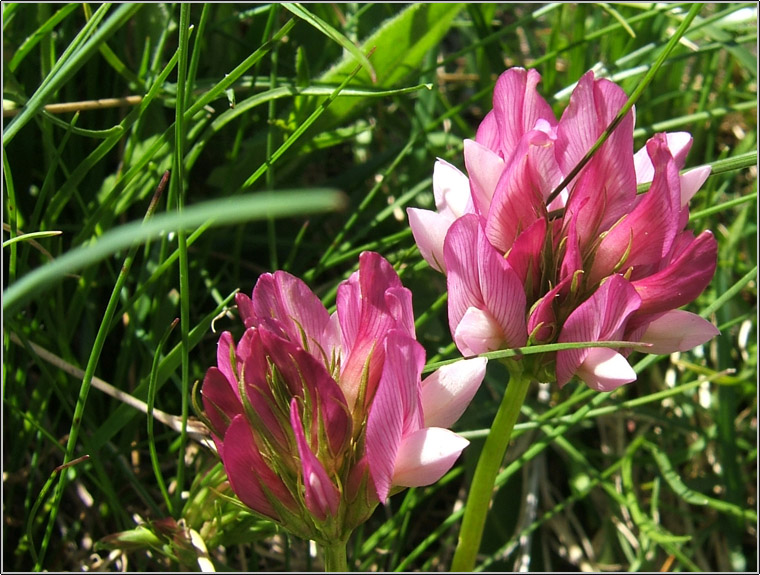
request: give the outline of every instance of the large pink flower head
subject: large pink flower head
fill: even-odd
[[[236,344],[228,331],[219,338],[217,366],[208,369],[201,389],[206,415],[233,491],[250,509],[278,521],[299,536],[325,542],[346,536],[397,488],[433,484],[450,468],[468,442],[446,428],[456,421],[472,398],[485,374],[485,359],[463,361],[443,367],[421,381],[426,352],[415,338],[411,296],[390,264],[375,252],[361,253],[359,270],[338,287],[336,311],[331,315],[303,281],[283,271],[261,275],[250,297],[239,294],[236,301],[246,331]]]
[[[633,151],[633,112],[629,112],[593,157],[563,189],[558,189],[615,118],[628,99],[618,85],[587,72],[579,81],[559,122],[537,90],[540,74],[515,67],[503,73],[495,85],[492,110],[484,118],[474,139],[463,142],[467,176],[441,159],[436,164],[433,182],[437,212],[408,208],[409,221],[421,254],[432,267],[447,274],[450,330],[460,351],[467,356],[500,349],[558,342],[627,341],[648,344],[640,349],[654,353],[686,351],[719,333],[710,322],[677,308],[694,300],[710,282],[716,266],[717,244],[709,230],[697,236],[684,228],[688,222],[688,202],[708,177],[709,166],[680,174],[693,139],[686,133],[655,134],[640,151]],[[561,351],[540,359],[541,376],[555,375],[560,387],[576,375],[594,389],[609,391],[636,378],[625,357],[631,349],[587,348]]]

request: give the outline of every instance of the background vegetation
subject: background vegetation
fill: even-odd
[[[219,330],[240,331],[230,301],[235,290],[250,292],[260,272],[282,268],[302,277],[331,305],[339,282],[354,270],[361,250],[377,250],[394,263],[414,296],[418,333],[431,361],[456,357],[447,328],[444,279],[421,260],[406,222],[405,206],[432,207],[431,173],[436,156],[463,168],[462,140],[472,136],[488,109],[495,78],[509,66],[535,67],[544,76],[540,89],[560,115],[576,79],[591,67],[632,93],[689,9],[682,4],[311,4],[303,5],[41,4],[3,3],[3,497],[3,566],[12,570],[152,569],[317,570],[323,565],[312,544],[293,539],[246,512],[226,496],[223,472],[214,455],[198,442],[191,401],[193,386],[214,362]],[[692,307],[718,324],[722,336],[695,351],[667,357],[632,356],[640,379],[612,394],[598,394],[575,382],[560,390],[549,382],[530,390],[499,484],[479,563],[486,570],[757,570],[757,167],[757,4],[707,4],[637,103],[636,147],[657,131],[689,130],[695,138],[686,167],[711,163],[714,173],[692,202],[690,228],[713,230],[721,247],[715,281]],[[348,564],[360,570],[447,570],[469,479],[508,376],[494,361],[483,387],[457,427],[473,440],[459,464],[438,484],[395,496],[351,540]],[[150,202],[166,170],[173,172],[161,196]],[[139,407],[171,415],[154,423]]]

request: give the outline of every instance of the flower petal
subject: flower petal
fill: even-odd
[[[416,243],[423,258],[434,269],[445,274],[445,267],[443,255],[444,240],[452,222],[447,218],[436,212],[410,207],[407,211],[410,226]]]
[[[631,282],[643,301],[639,313],[659,313],[680,307],[694,300],[707,286],[714,275],[717,259],[717,243],[712,233],[706,230],[698,236],[664,269],[647,277]]]
[[[591,388],[601,392],[612,391],[623,385],[636,380],[636,374],[623,355],[609,348],[589,348],[584,360],[576,371],[576,375],[581,379]]]
[[[633,159],[633,113],[629,112],[577,177],[567,203],[567,212],[578,218],[576,224],[580,245],[584,248],[599,231],[608,228],[627,212],[636,195],[636,177]],[[580,79],[560,120],[555,145],[560,168],[563,174],[569,174],[591,148],[603,131],[607,129],[627,100],[625,93],[616,85],[605,79],[594,80],[593,72],[588,72]]]
[[[214,435],[219,439],[223,438],[231,420],[243,412],[243,407],[238,396],[231,383],[217,367],[212,367],[207,370],[201,389],[201,393],[204,407],[207,416],[212,425]],[[222,456],[222,449],[218,449],[220,456]],[[216,447],[219,447],[219,440]]]
[[[525,133],[534,128],[539,120],[545,120],[550,126],[556,126],[557,122],[553,112],[549,105],[536,89],[541,80],[540,74],[535,70],[526,70],[514,67],[508,70],[499,77],[495,85],[493,99],[494,112],[499,132],[502,156],[505,161],[509,161],[520,140]]]
[[[469,307],[476,307],[481,309],[485,307],[481,292],[478,265],[478,240],[479,228],[478,217],[473,214],[461,217],[452,224],[444,244],[444,256],[447,272],[448,304],[449,325],[452,333],[456,331],[457,326]]]
[[[468,177],[455,167],[446,161],[438,159],[434,165],[433,180],[433,190],[438,213],[452,221],[466,213],[474,213],[470,191],[470,183]]]
[[[501,349],[505,341],[505,337],[499,324],[488,311],[473,307],[469,307],[454,330],[453,338],[460,352],[465,356],[471,356]]]
[[[593,284],[614,272],[625,257],[622,269],[633,268],[631,276],[636,279],[648,271],[666,257],[681,226],[679,221],[680,205],[680,181],[677,167],[667,147],[667,143],[663,134],[658,134],[647,142],[647,148],[655,168],[654,178],[649,190],[628,214],[603,237],[596,252],[588,281]]]
[[[319,357],[323,351],[329,354],[330,350],[322,350],[322,335],[329,321],[329,314],[319,299],[302,280],[284,271],[278,271],[273,274],[262,274],[253,290],[253,308],[260,321],[270,318],[279,321],[290,340]]]
[[[639,350],[646,353],[661,354],[667,354],[679,351],[687,351],[708,341],[712,338],[720,334],[719,330],[710,322],[695,314],[682,310],[671,310],[653,321],[648,325],[644,333],[640,338],[640,342],[651,344]]]
[[[413,487],[430,485],[440,479],[454,464],[464,448],[468,445],[469,441],[454,433],[449,430],[436,427],[427,427],[419,430],[405,437],[398,450],[393,477],[392,484],[408,487]]]
[[[473,358],[442,366],[421,382],[421,401],[425,426],[448,428],[457,421],[471,401],[481,384],[485,375],[487,363],[487,358]]]
[[[489,242],[483,230],[479,227],[478,236],[478,258],[479,280],[483,300],[486,308],[500,327],[506,344],[510,348],[520,347],[525,344],[527,339],[525,309],[526,305],[526,297],[523,285],[519,277],[509,264]]]
[[[495,152],[472,140],[464,139],[464,151],[465,163],[469,179],[473,202],[477,212],[485,217],[489,212],[492,199],[497,185],[505,167],[504,160]]]
[[[403,303],[405,297],[397,294],[389,299],[386,294],[391,290],[405,290],[393,267],[379,254],[372,252],[363,252],[360,256],[358,279],[360,291],[356,292],[355,286],[351,288],[350,298],[343,297],[338,300],[338,313],[345,337],[349,331],[344,327],[344,323],[351,326],[351,330],[356,329],[354,342],[348,344],[350,351],[342,367],[341,386],[350,410],[354,409],[359,389],[367,367],[369,371],[367,378],[367,399],[371,398],[375,392],[382,368],[384,351],[380,343],[390,330],[399,328],[407,331],[414,320],[411,316],[411,306]],[[350,307],[342,308],[349,299],[351,299]]]
[[[394,330],[389,333],[385,343],[385,361],[381,378],[369,412],[366,434],[366,452],[370,473],[380,501],[385,502],[391,487],[396,457],[403,435],[413,432],[420,428],[423,422],[419,393],[419,379],[425,360],[425,352],[420,344],[404,334]]]
[[[266,494],[267,491],[282,502],[285,506],[291,509],[295,509],[295,503],[286,487],[279,478],[268,466],[260,453],[244,415],[238,415],[232,421],[225,435],[224,466],[233,490],[240,500],[253,510],[261,514],[277,520],[278,517]]]
[[[318,520],[325,520],[328,516],[335,516],[338,512],[340,501],[340,494],[319,460],[312,451],[305,438],[303,426],[298,409],[298,402],[294,397],[290,405],[290,414],[291,424],[295,435],[297,447],[301,463],[304,486],[304,500],[307,508]]]
[[[558,339],[559,343],[574,342],[612,341],[622,337],[628,319],[640,306],[641,300],[631,284],[620,275],[616,274],[612,276],[597,289],[592,296],[577,307],[566,320]],[[556,372],[558,385],[564,386],[584,362],[589,354],[589,348],[561,350],[557,353]]]

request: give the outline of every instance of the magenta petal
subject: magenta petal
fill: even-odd
[[[388,335],[386,342],[385,363],[378,387],[370,408],[366,433],[366,454],[370,472],[379,500],[385,503],[391,487],[397,453],[403,436],[420,428],[422,424],[422,413],[419,394],[419,378],[425,359],[424,349],[418,342],[396,331],[392,331]]]
[[[407,208],[409,223],[415,241],[423,258],[434,269],[445,274],[445,267],[443,255],[444,240],[452,221],[438,213],[428,210],[413,208]]]
[[[543,156],[553,156],[553,148],[549,138],[545,133],[535,130],[525,134],[512,156],[512,160],[497,184],[485,228],[489,240],[493,246],[504,254],[511,249],[516,237],[537,220],[544,217],[546,213],[545,199],[551,191],[553,176],[541,172],[538,167],[545,169],[544,163],[548,161]]]
[[[262,342],[267,355],[276,367],[280,378],[285,382],[292,397],[308,398],[310,402],[309,408],[320,415],[329,443],[330,451],[335,454],[342,450],[351,433],[352,424],[345,398],[341,389],[327,371],[324,364],[307,352],[288,341],[261,330]],[[320,431],[320,421],[314,417],[310,434],[312,443],[316,441]]]
[[[624,214],[636,197],[636,177],[633,159],[633,113],[629,112],[583,170],[578,178],[568,200],[568,211],[576,214],[579,219],[577,223],[580,242],[583,247],[599,229],[605,230]],[[614,119],[627,100],[625,93],[616,85],[606,79],[594,80],[593,72],[588,72],[580,79],[560,120],[555,144],[557,156],[562,173],[569,174],[591,148],[598,138]],[[579,206],[588,200],[584,209],[580,210]]]
[[[576,371],[576,375],[586,383],[590,388],[604,392],[612,391],[625,384],[635,381],[636,375],[624,356],[609,348],[590,348],[583,361]]]
[[[659,263],[669,252],[680,226],[679,222],[680,202],[680,182],[677,168],[668,150],[664,135],[658,135],[649,140],[647,148],[655,167],[654,178],[650,189],[636,205],[632,212],[627,215],[605,235],[595,253],[589,281],[593,284],[613,272],[627,251],[630,250],[621,269],[633,268],[632,277],[636,278],[639,266],[647,267]]]
[[[547,228],[547,219],[541,218],[536,221],[517,237],[506,259],[508,264],[514,271],[520,282],[525,288],[528,299],[532,299],[539,288],[539,284],[541,277],[541,267]]]
[[[231,333],[224,331],[220,337],[217,346],[217,365],[219,369],[229,381],[231,385],[236,386],[238,368],[235,350],[235,343]]]
[[[265,274],[260,277],[253,291],[253,308],[260,321],[275,320],[279,322],[290,339],[316,356],[321,356],[322,348],[322,334],[329,320],[329,314],[322,303],[303,281],[286,272],[278,271],[273,274]],[[327,354],[330,350],[324,350]]]
[[[203,403],[206,414],[213,427],[213,433],[222,439],[231,419],[243,412],[243,407],[237,394],[230,381],[215,367],[210,367],[206,374],[201,389]],[[223,450],[219,450],[221,456]]]
[[[241,501],[256,512],[277,520],[278,516],[268,498],[264,488],[287,507],[291,509],[295,507],[295,503],[286,487],[275,473],[270,469],[261,455],[254,439],[248,423],[244,415],[238,415],[232,421],[225,435],[224,464],[232,489]]]
[[[438,481],[454,464],[464,448],[468,445],[469,441],[454,433],[449,430],[436,427],[427,427],[419,430],[405,437],[401,443],[398,451],[393,478],[393,484],[407,487],[426,486]]]
[[[235,297],[236,303],[238,307],[238,313],[246,328],[255,327],[257,324],[255,318],[255,314],[251,298],[244,294],[238,293]]]
[[[358,317],[349,320],[356,328],[356,339],[350,346],[350,351],[343,367],[341,375],[341,385],[350,409],[354,408],[360,384],[369,360],[369,374],[367,382],[367,399],[373,395],[379,378],[383,359],[383,353],[380,343],[385,335],[392,329],[409,329],[409,323],[414,320],[406,315],[412,307],[404,305],[394,305],[392,310],[388,306],[387,291],[395,289],[405,290],[392,266],[379,254],[372,252],[363,252],[360,256],[358,280],[360,288],[360,295],[352,291],[352,298],[360,296]],[[338,300],[338,313],[342,323],[346,314],[356,312],[356,304],[352,303],[349,309],[341,309],[340,305],[346,302]],[[394,304],[402,302],[403,298],[397,294],[393,298]],[[401,317],[394,317],[393,313],[402,313]]]
[[[681,310],[671,310],[650,323],[641,337],[640,341],[651,345],[640,348],[640,351],[657,354],[667,354],[679,351],[687,351],[708,341],[720,333],[718,329],[710,322],[693,313]]]
[[[670,153],[675,160],[677,169],[683,169],[685,163],[685,159],[692,144],[692,136],[687,132],[673,132],[664,134]],[[645,146],[634,154],[634,161],[637,184],[651,182],[654,175],[654,167]]]
[[[302,468],[305,493],[304,499],[307,508],[318,520],[325,520],[328,516],[335,516],[338,512],[340,501],[340,494],[321,463],[309,446],[305,437],[296,399],[294,397],[290,405],[290,418],[295,437]]]
[[[485,375],[487,363],[487,358],[474,358],[443,366],[422,381],[421,388],[421,401],[425,426],[448,428],[457,421],[471,401],[481,384]]]
[[[664,269],[645,278],[632,282],[634,287],[642,298],[641,313],[659,313],[680,307],[694,300],[705,288],[712,278],[716,267],[717,253],[717,243],[711,232],[705,231],[696,238]]]

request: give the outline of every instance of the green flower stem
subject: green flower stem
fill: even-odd
[[[346,541],[342,540],[337,540],[336,542],[329,544],[323,546],[325,562],[325,572],[347,572],[348,570],[346,547]]]
[[[452,564],[451,571],[473,571],[482,536],[496,478],[527,392],[531,379],[523,374],[521,362],[512,361],[507,363],[510,374],[510,379],[500,406],[487,437],[476,468],[470,488],[458,541]]]

